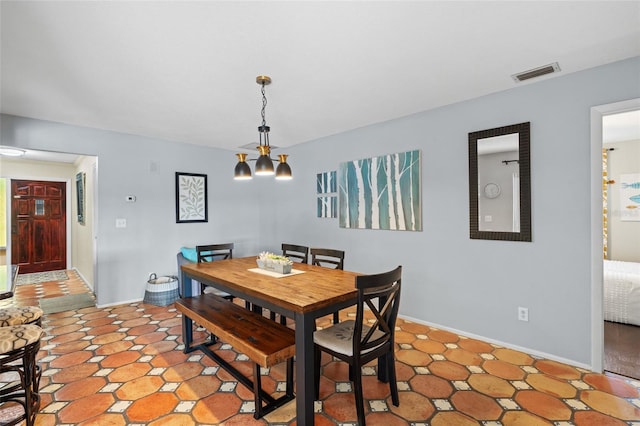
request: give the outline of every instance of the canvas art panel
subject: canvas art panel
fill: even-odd
[[[335,194],[337,191],[337,171],[321,172],[317,174],[316,185],[316,192],[319,194],[317,198],[317,217],[322,218],[337,218],[337,204],[338,206],[337,196],[329,196],[326,194]]]
[[[338,205],[339,226],[346,228],[422,231],[421,194],[421,150],[405,152],[345,162],[340,164],[338,171]]]
[[[337,196],[323,196],[317,198],[317,217],[324,218],[337,218],[337,204],[338,206]]]
[[[337,171],[331,171],[329,172],[323,172],[317,174],[317,194],[336,193],[337,191]]]

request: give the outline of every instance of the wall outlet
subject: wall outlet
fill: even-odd
[[[126,219],[122,218],[117,218],[115,224],[116,228],[125,228],[127,227],[127,223]]]
[[[528,320],[529,322],[529,313],[528,308],[522,307],[518,307],[518,320],[527,322]]]

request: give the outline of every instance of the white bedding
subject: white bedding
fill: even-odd
[[[604,320],[610,321],[638,325],[640,326],[640,263],[604,260]]]

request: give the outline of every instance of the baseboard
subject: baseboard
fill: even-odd
[[[590,371],[594,371],[590,365],[586,364],[547,353],[497,340],[459,330],[449,327],[421,320],[407,316],[399,315],[400,318],[416,323],[447,331],[463,336],[479,340],[506,348],[516,350],[530,355],[536,358],[544,358]]]
[[[104,308],[116,306],[133,304],[134,303],[139,303],[144,302],[142,298],[138,299],[134,299],[126,301],[122,301],[106,304],[104,304],[96,305],[96,307],[101,309]]]
[[[92,285],[89,284],[89,282],[84,276],[77,268],[78,267],[73,267],[71,268],[78,276],[78,277],[82,279],[83,281],[87,286],[94,294],[95,296],[95,291]]]

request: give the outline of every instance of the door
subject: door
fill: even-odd
[[[11,240],[12,264],[19,265],[19,273],[27,273],[66,269],[66,182],[37,181],[29,180],[11,180],[11,187],[12,204],[11,209]]]

